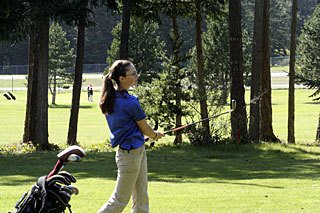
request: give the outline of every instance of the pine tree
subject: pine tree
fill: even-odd
[[[315,98],[313,100],[320,100],[320,69],[319,71],[320,61],[319,57],[320,53],[320,48],[319,44],[320,40],[320,22],[319,18],[320,14],[320,5],[315,10],[312,16],[305,25],[301,35],[299,38],[298,49],[298,53],[299,57],[297,59],[298,68],[297,73],[297,81],[307,86],[308,88],[317,90],[310,96]]]
[[[56,91],[57,87],[62,87],[66,84],[71,83],[73,75],[68,72],[68,68],[72,67],[74,62],[74,52],[73,48],[70,48],[70,42],[66,38],[66,32],[63,31],[61,26],[55,22],[51,24],[49,34],[49,66],[48,64],[49,72],[49,88],[52,95],[52,104],[56,104]]]

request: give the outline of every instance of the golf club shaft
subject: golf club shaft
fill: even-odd
[[[205,121],[210,120],[214,118],[216,118],[222,115],[233,112],[236,108],[236,101],[234,100],[232,100],[231,105],[231,109],[227,111],[223,112],[213,116],[205,118],[201,120],[188,124],[186,124],[182,126],[174,128],[163,133],[163,134],[167,134],[169,133],[178,131],[184,129],[188,127]],[[150,146],[153,147],[155,142],[151,142]],[[150,138],[146,138],[146,142],[148,139]]]
[[[55,175],[63,168],[64,164],[64,162],[62,162],[59,158],[53,169],[48,175],[47,178],[51,177],[51,176]]]
[[[192,123],[188,124],[178,127],[172,129],[165,132],[163,133],[165,134],[169,134],[167,133],[178,131],[186,128],[193,125],[209,120],[214,119],[212,118],[216,118],[222,115],[232,112],[234,110],[229,110],[227,111],[222,113],[206,118],[203,119]]]

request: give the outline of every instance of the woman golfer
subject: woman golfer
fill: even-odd
[[[101,213],[110,212],[122,212],[128,203],[131,196],[133,201],[132,212],[149,212],[149,205],[147,189],[148,185],[147,168],[147,158],[144,143],[144,135],[156,140],[160,139],[165,135],[160,132],[155,131],[150,127],[146,121],[146,116],[140,105],[138,99],[127,92],[129,88],[136,85],[138,81],[138,74],[133,64],[127,60],[116,60],[109,69],[109,73],[105,78],[100,101],[100,108],[102,112],[106,117],[110,131],[110,136],[112,147],[118,147],[115,158],[118,169],[116,186],[113,193],[107,202],[97,211]]]

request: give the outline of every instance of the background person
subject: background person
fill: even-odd
[[[93,102],[93,88],[92,84],[90,84],[87,89],[88,97],[88,101]]]
[[[137,98],[128,93],[129,88],[136,85],[138,81],[138,75],[134,66],[130,61],[124,60],[116,60],[109,69],[109,74],[105,77],[100,100],[100,108],[102,112],[106,117],[110,131],[110,135],[112,147],[118,147],[116,154],[116,163],[118,168],[116,185],[113,193],[107,202],[100,208],[99,213],[114,212],[122,212],[132,196],[132,208],[133,212],[149,212],[149,202],[147,190],[148,186],[147,167],[147,158],[144,143],[145,143],[144,136],[145,135],[155,140],[162,138],[164,134],[158,131],[154,131],[146,121],[146,116]]]

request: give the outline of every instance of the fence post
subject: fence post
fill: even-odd
[[[316,141],[320,142],[320,114],[319,112],[318,124],[316,137]]]

